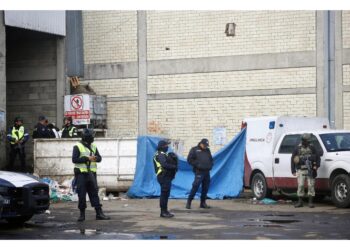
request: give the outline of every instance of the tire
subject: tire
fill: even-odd
[[[24,215],[26,216],[21,216],[13,218],[8,218],[6,219],[9,224],[18,225],[22,225],[27,221],[31,219],[33,215]]]
[[[335,177],[332,182],[331,187],[331,198],[336,207],[341,208],[346,208],[350,206],[350,178],[348,175],[344,174],[340,174]]]
[[[261,173],[257,173],[253,176],[251,184],[251,189],[253,194],[256,199],[260,200],[267,197],[271,196],[272,192],[272,190],[267,188],[267,185],[266,180],[263,174]]]

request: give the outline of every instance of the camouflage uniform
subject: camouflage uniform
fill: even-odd
[[[310,142],[311,136],[310,134],[302,134],[302,142],[295,149],[292,155],[291,162],[291,170],[293,174],[296,174],[298,183],[298,188],[297,195],[299,198],[298,202],[295,207],[303,207],[302,198],[305,194],[304,186],[305,180],[307,180],[308,186],[309,207],[314,207],[313,202],[313,198],[315,195],[315,179],[317,175],[317,169],[320,165],[320,158],[316,150]],[[316,169],[313,168],[316,167]]]

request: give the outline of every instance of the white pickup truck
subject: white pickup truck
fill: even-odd
[[[247,127],[245,164],[244,171],[244,187],[250,187],[255,197],[259,199],[270,196],[273,190],[278,190],[284,192],[297,191],[297,181],[291,172],[291,156],[294,149],[300,142],[301,135],[304,133],[312,133],[312,143],[318,151],[321,157],[321,163],[316,180],[316,195],[321,196],[330,194],[333,202],[339,208],[350,207],[350,131],[340,130],[334,130],[329,128],[329,122],[326,118],[288,117],[260,117],[258,118],[248,118],[244,120],[243,125]]]

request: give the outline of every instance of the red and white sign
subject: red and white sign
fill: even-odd
[[[65,112],[64,115],[66,117],[72,117],[73,119],[73,124],[76,125],[85,125],[90,124],[90,100],[89,95],[81,94],[77,95],[69,95],[65,96],[64,105]]]

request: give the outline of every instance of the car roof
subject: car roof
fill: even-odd
[[[323,130],[313,130],[297,131],[289,131],[284,134],[301,134],[305,133],[320,134],[330,134],[335,133],[333,134],[340,133],[350,133],[350,131],[348,130],[336,130],[330,129],[327,129]]]

